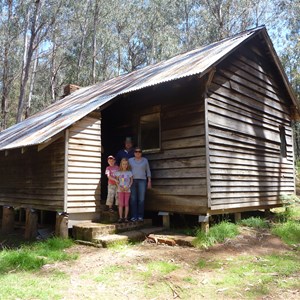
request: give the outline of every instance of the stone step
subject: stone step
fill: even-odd
[[[101,210],[100,218],[100,222],[103,223],[116,223],[118,220],[119,216],[117,211],[111,212],[103,210],[102,212]]]
[[[105,248],[115,244],[126,244],[129,242],[133,242],[142,241],[146,239],[148,235],[160,232],[164,230],[166,228],[160,227],[149,227],[147,228],[141,228],[136,230],[128,231],[122,233],[116,234],[104,235],[100,236],[92,241],[92,243],[96,245],[94,246],[98,246],[100,245]]]
[[[90,222],[85,222],[77,224],[73,226],[73,236],[75,240],[79,240],[92,242],[94,240],[104,235],[114,234],[122,232],[141,228],[145,226],[152,226],[152,219],[146,219],[142,222],[136,222],[120,223],[122,224],[117,223],[109,224]]]

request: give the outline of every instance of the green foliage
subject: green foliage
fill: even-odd
[[[164,60],[178,54],[232,35],[263,23],[274,30],[270,31],[276,38],[280,30],[284,27],[284,35],[289,37],[287,45],[282,46],[282,41],[278,42],[284,53],[283,60],[293,85],[299,90],[299,32],[298,28],[299,10],[299,3],[292,2],[288,5],[278,5],[278,1],[261,0],[217,1],[212,2],[208,1],[135,1],[131,0],[101,1],[46,1],[40,8],[34,32],[30,30],[34,24],[34,1],[5,1],[0,4],[4,15],[0,20],[0,47],[2,55],[0,62],[0,92],[8,91],[6,96],[8,115],[7,126],[12,125],[15,119],[20,91],[20,81],[24,51],[24,31],[29,39],[33,37],[34,52],[30,61],[29,80],[25,87],[27,101],[31,78],[33,85],[33,92],[31,104],[31,113],[35,113],[61,97],[63,85],[71,83],[86,86],[137,69],[149,64]],[[34,74],[34,57],[38,57],[37,69]],[[287,21],[283,27],[283,20]]]
[[[209,232],[207,234],[200,230],[197,231],[197,235],[194,241],[194,245],[198,247],[202,247],[206,248],[218,243],[224,242],[226,238],[232,238],[239,234],[238,226],[234,224],[227,221],[224,221],[210,228]]]
[[[0,254],[0,273],[5,273],[13,271],[27,271],[36,270],[40,268],[45,264],[57,261],[69,260],[78,258],[76,254],[68,254],[63,250],[73,245],[73,240],[56,238],[52,238],[42,242],[37,242],[32,245],[22,245],[19,249],[15,250],[3,250]]]
[[[273,225],[276,226],[272,229],[272,233],[280,237],[283,241],[289,245],[300,244],[300,223],[296,221],[290,220],[284,223]]]
[[[280,199],[285,207],[288,207],[294,205],[300,204],[300,200],[298,196],[294,194],[282,194],[281,196],[280,194]]]
[[[249,217],[251,218],[244,219],[239,222],[239,224],[245,226],[259,229],[260,228],[268,228],[269,226],[268,222],[265,220],[258,217]]]

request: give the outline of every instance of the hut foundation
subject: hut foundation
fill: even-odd
[[[26,210],[26,214],[25,231],[25,238],[26,240],[30,240],[36,238],[38,233],[37,228],[38,230],[38,215],[37,211],[33,209],[27,208]]]
[[[2,233],[7,234],[13,232],[14,228],[15,216],[15,212],[13,207],[5,206],[3,208],[2,226]]]
[[[55,234],[58,237],[64,238],[68,238],[68,214],[66,213],[57,213],[56,216]]]

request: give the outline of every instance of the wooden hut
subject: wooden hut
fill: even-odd
[[[291,122],[298,117],[298,104],[265,28],[259,27],[202,48],[185,53],[168,60],[92,86],[80,89],[39,113],[0,133],[0,205],[4,206],[4,219],[10,208],[27,208],[29,219],[31,210],[51,211],[68,214],[69,228],[78,221],[99,219],[101,199],[105,199],[106,180],[104,174],[107,155],[116,153],[122,144],[125,135],[132,135],[138,145],[142,147],[151,164],[153,189],[147,193],[146,206],[147,210],[199,215],[208,215],[259,209],[267,209],[281,205],[282,196],[295,193],[293,146]]]

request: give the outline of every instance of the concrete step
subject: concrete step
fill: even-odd
[[[111,212],[103,210],[102,212],[101,210],[100,217],[100,222],[103,223],[116,223],[118,220],[119,216],[117,211]]]
[[[122,224],[117,223],[109,224],[90,222],[85,222],[77,224],[73,226],[73,236],[75,240],[80,240],[85,241],[92,242],[100,237],[104,235],[109,235],[132,230],[139,229],[143,227],[152,225],[152,219],[146,219],[142,222],[136,222],[120,223]]]
[[[146,228],[142,228],[121,233],[117,234],[110,234],[98,236],[99,237],[94,239],[90,242],[80,240],[76,240],[77,243],[88,245],[93,245],[93,246],[106,248],[115,244],[126,244],[130,242],[133,242],[142,241],[146,239],[148,235],[160,232],[164,230],[166,228],[160,227],[150,227]]]

